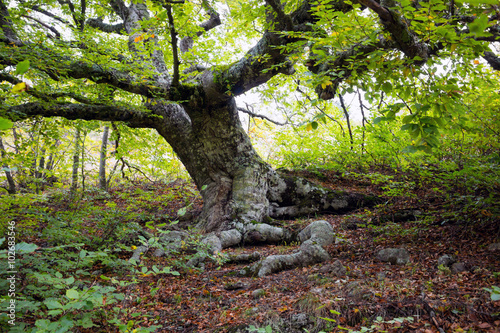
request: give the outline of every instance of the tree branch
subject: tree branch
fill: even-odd
[[[55,81],[59,81],[67,77],[78,79],[86,78],[98,83],[105,83],[126,91],[152,98],[161,98],[170,99],[169,87],[162,86],[158,86],[154,80],[140,81],[128,73],[111,68],[107,69],[95,64],[89,63],[82,61],[75,61],[70,57],[61,55],[51,50],[47,49],[43,59],[41,57],[37,63],[32,62],[34,67],[46,73]],[[32,55],[32,50],[27,48],[9,48],[8,51],[0,53],[0,64],[7,66],[15,66],[19,62],[32,56],[39,58],[37,54]],[[172,100],[176,100],[174,95]],[[182,98],[178,95],[177,98]]]
[[[485,59],[492,68],[496,70],[500,70],[500,57],[494,54],[493,52],[487,51],[488,52],[484,52],[483,58]]]
[[[288,56],[296,51],[294,48],[286,49],[284,47],[299,40],[298,38],[289,38],[289,35],[275,31],[277,32],[266,31],[263,36],[256,45],[249,50],[243,57],[228,68],[222,70],[215,68],[211,69],[218,82],[222,82],[225,84],[212,88],[219,91],[223,94],[228,90],[227,87],[229,85],[231,94],[237,96],[261,84],[266,82],[271,78],[278,74],[292,75],[294,72],[293,64],[288,60]],[[311,13],[309,1],[304,1],[300,7],[290,15],[296,30],[299,29],[305,30],[310,29],[308,25],[316,22],[317,18]],[[352,10],[351,6],[346,4],[341,0],[332,2],[330,10],[346,12]]]
[[[237,107],[238,111],[240,111],[250,115],[250,116],[255,118],[255,117],[267,120],[268,121],[277,125],[283,126],[289,123],[287,122],[289,121],[284,122],[280,122],[273,120],[268,117],[263,115],[257,114],[254,112],[253,111],[253,106],[249,105],[250,104],[245,103],[247,108]],[[250,109],[251,107],[252,111]]]
[[[413,59],[418,56],[421,59],[415,59],[414,63],[417,65],[425,64],[429,56],[429,48],[427,44],[420,42],[413,32],[409,30],[408,26],[404,21],[400,14],[394,10],[382,6],[374,0],[358,0],[359,3],[366,6],[376,13],[380,17],[382,25],[390,33],[396,44],[398,49],[402,51],[408,59]]]
[[[176,88],[179,84],[179,66],[180,64],[178,55],[177,34],[175,27],[174,19],[172,13],[172,8],[169,3],[166,7],[169,25],[172,49],[173,63],[173,72],[174,70],[172,84]]]
[[[124,21],[127,19],[128,15],[128,9],[124,2],[121,0],[111,0],[110,3],[111,6],[114,12]]]
[[[38,5],[34,5],[29,8],[32,10],[38,12],[48,17],[50,17],[57,21],[58,21],[65,24],[70,24],[68,21],[43,9],[39,6]],[[29,5],[23,0],[19,0],[19,2],[24,4],[25,5]]]
[[[313,62],[307,65],[309,70],[314,73],[336,73],[329,76],[333,79],[332,84],[324,87],[320,85],[316,86],[316,91],[319,97],[324,100],[332,99],[335,95],[335,93],[340,82],[347,78],[352,74],[353,70],[362,71],[367,68],[367,63],[365,62],[355,68],[351,65],[357,61],[366,59],[366,55],[378,49],[391,49],[395,47],[394,41],[389,41],[380,36],[378,42],[373,44],[368,42],[368,40],[359,43],[344,51],[335,54],[335,58],[332,60],[325,61],[318,64]]]
[[[34,116],[53,117],[63,117],[70,120],[82,119],[87,120],[114,121],[120,121],[125,122],[127,126],[135,128],[154,128],[158,122],[158,116],[134,109],[108,105],[67,104],[54,104],[34,102],[13,106],[7,108],[6,116],[15,121],[26,119]]]
[[[266,0],[266,2],[273,10],[276,13],[277,17],[275,21],[277,22],[284,23],[287,30],[289,31],[293,31],[293,22],[290,16],[285,14],[283,10],[283,6],[279,0]]]
[[[26,90],[26,93],[34,97],[42,100],[46,102],[51,102],[58,98],[64,97],[68,97],[73,99],[80,103],[87,104],[100,104],[89,99],[77,94],[69,92],[43,93],[38,91],[31,87]],[[0,80],[9,82],[14,85],[22,82],[24,82],[9,74],[5,73],[0,73]]]
[[[48,25],[41,21],[37,19],[27,15],[21,15],[21,16],[32,20],[36,22],[42,26],[53,32],[56,36],[57,39],[60,39],[61,37],[61,35],[58,30],[53,27]]]
[[[205,32],[210,30],[216,27],[221,24],[220,15],[210,6],[206,0],[202,0],[202,5],[205,10],[210,17],[207,21],[202,22],[199,26],[204,31],[198,31],[196,34],[197,37],[201,36]],[[193,39],[189,36],[185,36],[181,41],[179,45],[182,53],[188,52],[192,48],[193,44]]]
[[[0,41],[9,44],[13,44],[17,46],[21,46],[24,44],[20,41],[19,41],[16,33],[13,28],[12,23],[8,9],[3,0],[0,0],[0,29],[3,36],[0,36]]]
[[[100,18],[93,18],[86,21],[87,25],[93,28],[95,28],[103,32],[108,33],[116,33],[122,35],[127,35],[124,31],[124,24],[122,23],[115,24],[113,25],[104,23],[102,19]]]

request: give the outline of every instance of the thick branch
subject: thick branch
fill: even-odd
[[[500,57],[499,57],[492,52],[488,51],[486,52],[484,52],[483,58],[487,61],[492,68],[496,70],[500,70]]]
[[[312,63],[308,64],[309,70],[314,73],[336,73],[336,75],[331,75],[333,80],[332,84],[324,87],[319,84],[316,88],[316,92],[321,99],[327,100],[333,98],[340,82],[347,78],[351,75],[353,70],[358,72],[366,70],[367,66],[366,61],[356,67],[352,67],[356,60],[366,60],[366,55],[378,49],[390,49],[395,47],[394,42],[379,37],[378,43],[373,44],[369,43],[365,44],[362,43],[355,45],[349,49],[336,54],[334,60],[322,62],[318,66],[314,62],[313,58]]]
[[[279,0],[266,0],[266,2],[273,10],[276,13],[276,17],[277,16],[275,21],[279,22],[284,23],[285,26],[287,30],[292,31],[293,29],[293,22],[290,16],[286,14],[283,10],[283,6]]]
[[[94,19],[96,18],[87,20],[87,25],[94,28],[107,33],[116,33],[122,35],[126,35],[124,31],[124,24],[122,23],[115,24],[113,25],[104,23],[102,19],[100,18]]]
[[[291,48],[287,49],[286,46],[299,40],[296,38],[290,38],[284,33],[267,31],[256,45],[252,48],[238,61],[225,70],[212,69],[215,77],[215,81],[223,83],[216,87],[222,94],[226,93],[228,84],[232,95],[239,95],[261,84],[266,82],[271,78],[278,74],[290,75],[294,73],[294,69],[292,63],[286,58],[297,50]],[[311,14],[309,1],[305,1],[300,8],[290,14],[295,29],[305,30],[309,29],[307,25],[315,22],[317,18]],[[331,2],[331,11],[339,11],[346,12],[352,10],[351,6],[346,4],[341,0]]]
[[[3,36],[0,36],[0,40],[9,44],[14,44],[20,46],[18,43],[22,44],[18,39],[16,34],[12,26],[12,22],[10,18],[10,15],[7,7],[2,0],[0,0],[0,27]]]
[[[47,102],[51,102],[58,98],[64,97],[68,97],[73,99],[80,103],[87,104],[100,104],[95,102],[94,102],[89,99],[74,93],[70,92],[45,93],[40,92],[35,89],[30,87],[30,88],[26,90],[26,93],[32,96]],[[9,82],[14,85],[23,82],[12,75],[5,73],[0,73],[0,80]]]
[[[173,63],[173,71],[174,69],[172,85],[177,87],[179,83],[179,66],[180,64],[178,54],[177,33],[175,29],[174,19],[172,13],[172,8],[170,4],[166,6],[170,33],[172,49]]]
[[[110,2],[111,6],[114,11],[121,19],[125,21],[128,15],[128,9],[124,2],[121,0],[111,0]]]
[[[82,119],[87,120],[114,121],[120,121],[125,122],[127,126],[135,128],[154,128],[158,122],[158,116],[157,116],[133,109],[118,106],[102,105],[72,104],[59,104],[37,103],[27,103],[19,105],[8,107],[6,115],[10,118],[15,121],[26,119],[34,116],[53,117],[63,117],[70,120]]]
[[[201,36],[205,32],[210,30],[216,27],[221,24],[220,15],[210,6],[206,0],[203,0],[202,5],[210,17],[207,21],[203,22],[198,26],[204,30],[196,32],[197,37]],[[188,36],[182,39],[179,46],[182,53],[188,52],[193,46],[193,41],[192,37]]]
[[[418,65],[424,64],[427,60],[429,56],[429,47],[424,43],[419,41],[413,32],[410,31],[408,26],[400,14],[395,11],[382,6],[373,0],[358,0],[359,3],[368,7],[376,13],[380,17],[382,25],[390,33],[396,44],[398,49],[402,51],[405,55],[407,57],[411,59],[418,57],[414,63]]]

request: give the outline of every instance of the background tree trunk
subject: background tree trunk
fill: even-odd
[[[75,193],[78,186],[78,169],[79,165],[80,147],[80,129],[77,127],[75,131],[75,148],[73,156],[72,178],[70,190],[70,198],[74,198]]]
[[[99,185],[98,185],[100,189],[105,191],[107,190],[106,173],[106,163],[107,149],[107,145],[109,133],[109,128],[110,127],[106,126],[104,128],[100,152],[99,174]]]
[[[16,188],[14,180],[12,176],[12,174],[7,164],[5,162],[2,166],[6,175],[8,186],[7,190],[9,194],[15,194],[16,192]],[[6,151],[3,144],[2,138],[0,136],[0,155],[1,155],[4,160],[6,156]]]

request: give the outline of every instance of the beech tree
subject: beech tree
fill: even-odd
[[[299,74],[303,83],[315,90],[319,100],[333,99],[342,82],[364,84],[363,88],[390,93],[393,87],[390,80],[425,74],[420,69],[439,65],[438,59],[453,59],[459,65],[481,56],[494,69],[500,69],[500,60],[491,45],[500,40],[499,9],[496,0],[381,0],[300,0],[284,1],[274,0],[245,2],[206,0],[134,0],[129,3],[119,0],[46,1],[42,3],[22,0],[8,2],[0,1],[0,58],[3,95],[2,116],[15,121],[37,116],[122,122],[132,128],[154,128],[172,147],[186,168],[202,195],[204,202],[199,225],[207,232],[235,229],[250,240],[263,241],[271,239],[269,231],[248,232],[248,227],[270,218],[283,218],[318,212],[341,212],[356,208],[373,200],[357,194],[328,191],[305,180],[275,171],[258,156],[240,122],[236,97],[276,79]],[[429,107],[422,107],[408,119],[408,127],[421,141],[420,147],[433,146],[442,115],[447,112],[443,98],[429,124]],[[459,98],[460,85],[455,78],[440,94],[450,99]]]

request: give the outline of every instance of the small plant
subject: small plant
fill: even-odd
[[[490,297],[492,301],[499,301],[500,299],[500,287],[496,286],[492,286],[491,288],[485,288],[483,289],[490,293]]]
[[[447,266],[443,265],[439,265],[438,268],[439,274],[446,275],[451,275],[451,269]]]
[[[250,332],[265,333],[272,333],[272,327],[269,325],[265,326],[267,327],[263,327],[257,328],[256,326],[252,325],[251,324],[248,328],[249,333]]]

